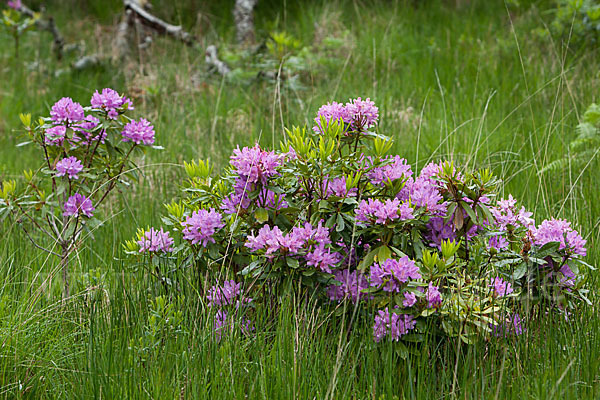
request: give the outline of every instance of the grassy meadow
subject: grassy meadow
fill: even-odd
[[[0,225],[0,398],[118,398],[354,399],[596,399],[600,397],[600,351],[599,272],[588,271],[591,306],[584,305],[568,319],[552,314],[519,338],[464,347],[455,340],[433,343],[420,355],[403,360],[390,348],[373,344],[371,324],[331,317],[331,310],[294,298],[286,299],[278,314],[258,322],[252,340],[234,335],[217,344],[212,335],[212,322],[198,317],[204,306],[192,290],[177,302],[182,326],[142,352],[131,344],[147,338],[154,297],[164,294],[160,285],[127,262],[121,243],[133,237],[138,227],[160,226],[165,204],[178,194],[184,161],[209,158],[217,168],[225,166],[234,147],[258,143],[278,147],[285,126],[311,124],[319,106],[329,101],[369,96],[380,108],[379,131],[395,139],[394,152],[406,158],[417,171],[432,160],[450,159],[469,167],[489,167],[503,180],[502,195],[513,194],[540,221],[552,215],[572,221],[588,242],[588,263],[598,265],[600,204],[596,204],[600,171],[594,158],[584,166],[538,175],[549,162],[566,156],[578,122],[588,105],[600,99],[600,58],[594,48],[568,50],[559,37],[539,37],[532,32],[549,24],[548,2],[469,1],[457,6],[453,1],[316,0],[303,2],[260,0],[256,10],[257,38],[284,31],[298,40],[306,55],[295,85],[256,78],[228,80],[206,73],[203,47],[217,43],[225,59],[235,54],[231,7],[233,2],[153,1],[156,15],[183,26],[198,37],[199,47],[188,47],[167,38],[156,37],[148,49],[121,63],[110,61],[116,25],[120,16],[121,1],[47,1],[47,13],[53,16],[68,42],[84,44],[86,53],[100,54],[106,61],[83,71],[68,71],[68,60],[60,62],[52,57],[49,34],[35,31],[24,34],[17,59],[11,37],[0,30],[0,180],[15,178],[25,169],[38,167],[39,155],[30,147],[15,147],[24,140],[18,113],[46,116],[53,102],[66,95],[86,105],[95,89],[110,87],[133,98],[137,114],[153,122],[161,150],[151,150],[141,162],[144,178],[130,191],[117,194],[102,209],[105,222],[74,258],[71,299],[63,303],[58,261],[31,246],[15,222],[8,220]],[[326,42],[334,38],[338,47],[328,49]]]

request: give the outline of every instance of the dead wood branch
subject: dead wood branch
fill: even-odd
[[[41,17],[36,20],[36,26],[41,30],[48,31],[52,35],[53,39],[53,51],[54,51],[58,60],[62,59],[65,42],[63,37],[56,25],[53,18],[50,16],[45,17]],[[31,18],[34,18],[36,13],[24,5],[22,4],[16,9],[21,13]]]

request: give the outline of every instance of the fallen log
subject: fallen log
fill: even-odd
[[[126,12],[129,11],[133,13],[133,18],[137,19],[141,24],[151,29],[157,33],[173,37],[173,38],[181,41],[187,45],[190,46],[196,42],[193,36],[187,32],[180,26],[170,24],[153,15],[149,12],[136,0],[124,0],[124,4]]]

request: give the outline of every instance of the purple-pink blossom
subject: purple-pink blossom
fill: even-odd
[[[328,287],[327,292],[328,297],[332,300],[340,301],[349,298],[354,304],[365,296],[362,290],[368,288],[368,282],[365,276],[358,270],[351,271],[347,269],[344,270],[338,270],[334,271],[335,280],[341,284],[339,285],[333,284]]]
[[[148,253],[167,252],[171,252],[174,241],[170,236],[169,231],[165,232],[162,227],[159,231],[153,228],[148,229],[150,230],[144,232],[140,239],[137,242],[140,247],[139,253],[143,253],[148,252]]]
[[[106,111],[108,118],[112,119],[116,119],[118,116],[118,110],[125,106],[126,106],[126,109],[134,109],[131,107],[130,100],[123,96],[118,94],[115,90],[108,88],[104,88],[101,93],[96,90],[91,99],[91,103],[92,107]]]
[[[426,291],[425,296],[427,300],[429,308],[433,308],[438,307],[442,304],[442,296],[440,292],[438,287],[433,285],[432,282],[430,282]]]
[[[492,334],[497,337],[506,337],[514,335],[517,336],[522,334],[524,330],[521,317],[518,313],[516,313],[511,315],[503,317],[502,319],[495,324],[491,325],[492,330]]]
[[[456,234],[453,227],[452,221],[448,221],[447,223],[444,223],[444,218],[440,217],[432,217],[429,221],[426,226],[428,230],[425,237],[430,241],[431,245],[441,249],[441,245],[442,241],[449,240],[456,240]]]
[[[352,130],[360,132],[370,128],[376,125],[379,117],[378,111],[378,107],[375,106],[375,103],[368,98],[363,101],[361,97],[352,100],[346,104],[346,109],[351,119],[350,125]]]
[[[52,127],[45,130],[45,136],[44,138],[45,144],[53,146],[62,146],[66,136],[66,127],[62,125],[58,125]]]
[[[84,111],[82,107],[79,103],[75,102],[69,97],[64,97],[55,103],[52,107],[50,113],[52,121],[56,123],[63,124],[72,124],[80,121],[84,119]]]
[[[352,99],[344,105],[340,103],[334,102],[321,106],[318,111],[313,130],[318,133],[322,133],[325,127],[321,126],[323,120],[327,126],[333,122],[340,120],[353,131],[358,132],[362,132],[376,125],[379,117],[378,110],[373,101],[368,98],[364,101],[360,97],[356,99]]]
[[[264,250],[266,255],[269,256],[278,251],[288,254],[298,254],[301,249],[314,250],[314,245],[326,245],[331,243],[329,236],[329,230],[322,226],[322,220],[315,228],[308,221],[302,226],[294,227],[289,233],[285,234],[276,226],[272,228],[268,225],[263,226],[256,235],[249,235],[245,246],[253,251]],[[323,250],[306,257],[313,264],[318,263],[318,266],[323,266],[331,261],[332,257],[337,257]]]
[[[151,123],[142,117],[139,121],[132,120],[124,126],[122,133],[123,141],[131,141],[137,144],[152,145],[155,141],[155,133],[153,125],[149,124]]]
[[[278,174],[276,168],[280,166],[282,157],[274,152],[262,150],[258,144],[251,148],[245,147],[240,150],[239,146],[234,151],[230,159],[231,164],[242,178],[244,183],[247,182],[251,184],[257,183],[266,184],[267,179]]]
[[[410,292],[405,292],[404,294],[404,298],[403,303],[402,303],[404,307],[412,307],[417,301],[416,295],[414,293]]]
[[[410,260],[407,255],[398,260],[390,258],[381,263],[376,263],[371,266],[370,275],[370,282],[371,286],[380,287],[385,291],[390,292],[399,292],[403,284],[407,283],[409,279],[420,279],[421,277],[419,270],[414,261]]]
[[[207,293],[208,306],[211,307],[215,306],[218,307],[222,307],[231,305],[235,305],[237,307],[244,305],[252,301],[252,299],[244,296],[241,283],[237,283],[233,280],[228,280],[223,283],[223,285],[215,285],[210,288]]]
[[[513,289],[511,283],[505,281],[500,277],[496,277],[491,280],[491,282],[489,286],[493,288],[494,297],[502,297],[507,295],[513,293]]]
[[[398,199],[388,199],[384,202],[371,198],[367,200],[362,200],[356,211],[356,221],[365,222],[369,224],[377,223],[378,224],[387,224],[397,219],[406,220],[414,218],[413,210],[408,203],[402,202]]]
[[[495,206],[489,208],[490,212],[494,218],[496,224],[500,230],[505,231],[510,227],[521,227],[530,228],[534,227],[534,221],[531,217],[533,213],[526,211],[524,207],[517,211],[516,204],[516,200],[509,194],[508,199],[500,199]]]
[[[22,5],[21,0],[15,0],[13,1],[9,0],[7,3],[8,7],[12,8],[18,11],[19,10],[21,9]]]
[[[341,256],[330,248],[326,248],[324,244],[322,243],[315,247],[313,251],[309,252],[306,256],[307,265],[312,266],[321,270],[325,272],[331,273],[331,269],[341,260]]]
[[[390,312],[388,306],[383,310],[379,310],[375,316],[373,329],[373,333],[375,342],[379,342],[388,335],[391,341],[397,341],[404,335],[414,328],[416,324],[413,316],[408,314],[397,314],[393,312]]]
[[[72,156],[70,157],[64,158],[56,164],[56,172],[57,170],[56,176],[60,177],[66,175],[71,179],[78,179],[78,175],[83,169],[83,165],[76,157]]]
[[[63,215],[68,217],[69,216],[78,216],[82,214],[89,218],[91,218],[95,209],[90,199],[78,193],[76,193],[69,197],[65,203],[63,207]]]
[[[571,227],[571,223],[565,220],[552,218],[552,219],[543,221],[541,225],[536,229],[534,231],[534,240],[535,244],[542,246],[547,243],[552,242],[560,242],[560,249],[566,249],[568,252],[584,256],[586,255],[586,240],[576,231]]]
[[[268,225],[264,225],[258,232],[256,235],[248,235],[245,247],[248,247],[251,251],[266,250],[266,256],[270,255],[280,249],[284,234],[276,225],[272,228]],[[299,243],[297,247],[293,247],[293,249],[298,249],[303,245]]]
[[[313,128],[314,131],[318,133],[323,133],[324,127],[321,126],[322,120],[325,122],[326,126],[336,121],[342,120],[342,123],[349,124],[351,121],[351,117],[348,112],[346,108],[343,104],[333,101],[332,103],[328,103],[320,107],[317,113],[317,117],[315,119],[315,125]]]
[[[367,174],[367,176],[373,185],[381,186],[389,181],[393,181],[399,179],[406,179],[412,176],[413,173],[410,166],[405,159],[397,155],[395,156],[384,157],[381,161],[383,165],[372,169]],[[374,161],[370,158],[367,158],[367,165],[372,165]]]
[[[217,230],[225,226],[225,222],[222,221],[221,214],[215,211],[213,207],[209,210],[201,209],[193,212],[182,224],[184,228],[182,232],[184,239],[189,241],[193,244],[201,244],[204,248],[210,243],[215,243],[215,239],[213,237]]]
[[[409,179],[397,197],[402,200],[409,200],[412,205],[416,207],[423,207],[430,215],[440,216],[445,214],[447,210],[447,205],[442,196],[435,181],[420,177],[415,180]]]

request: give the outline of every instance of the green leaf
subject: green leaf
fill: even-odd
[[[255,213],[254,215],[256,219],[259,223],[264,223],[268,221],[269,220],[269,216],[268,211],[264,208],[259,208]]]
[[[287,264],[290,268],[297,269],[299,266],[299,262],[296,258],[290,257],[286,257],[286,260]]]
[[[527,266],[525,262],[523,262],[517,266],[514,271],[512,276],[514,280],[518,280],[522,278],[525,274],[527,271]]]
[[[373,264],[374,259],[377,254],[379,250],[379,248],[374,248],[376,249],[371,250],[363,259],[359,265],[358,268],[361,272],[363,272],[369,267]]]
[[[383,245],[378,248],[379,249],[377,253],[377,259],[380,263],[390,258],[392,253],[390,248],[385,245]]]
[[[342,215],[341,213],[337,215],[336,226],[336,231],[339,232],[343,231],[345,227],[345,223]]]

